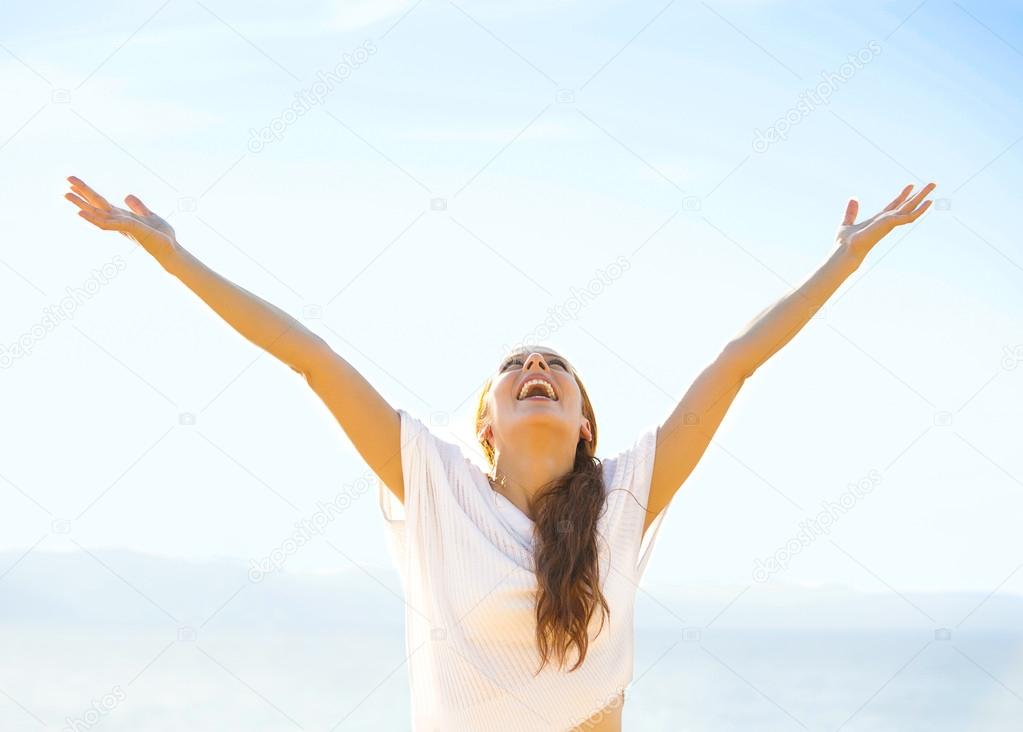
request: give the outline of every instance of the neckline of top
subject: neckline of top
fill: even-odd
[[[485,497],[490,493],[490,500],[494,501],[495,510],[499,517],[523,539],[526,543],[530,543],[535,523],[518,507],[502,494],[495,490],[491,484],[488,476],[481,468],[475,471],[477,477],[477,482]]]

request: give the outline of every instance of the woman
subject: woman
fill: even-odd
[[[633,676],[632,618],[636,589],[671,499],[695,467],[743,383],[802,328],[887,233],[919,218],[930,205],[931,182],[910,199],[911,184],[877,215],[855,224],[859,203],[850,199],[831,256],[803,285],[763,312],[704,369],[663,424],[651,426],[627,449],[603,461],[596,457],[598,423],[578,371],[563,355],[546,348],[525,348],[506,355],[483,386],[474,426],[490,472],[485,473],[454,443],[440,439],[407,411],[393,408],[354,368],[294,318],[207,268],[177,242],[172,228],[135,196],[125,198],[128,210],[114,207],[78,178],[71,177],[68,197],[85,220],[133,239],[245,337],[304,376],[380,480],[379,497],[395,562],[402,574],[406,595],[406,641],[415,730],[578,730],[620,732],[624,690]]]

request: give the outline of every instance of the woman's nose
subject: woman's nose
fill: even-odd
[[[547,370],[548,367],[542,355],[538,353],[531,353],[524,363],[524,368],[528,370],[535,366],[542,370]]]

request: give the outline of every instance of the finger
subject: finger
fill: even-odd
[[[65,194],[65,198],[73,203],[83,210],[87,210],[96,213],[100,211],[75,194],[70,192]]]
[[[111,208],[109,202],[89,186],[75,176],[69,176],[68,180],[72,185],[72,189],[95,206],[99,208]]]
[[[842,223],[843,226],[852,225],[855,221],[858,212],[859,206],[858,202],[855,198],[851,198],[848,203]]]
[[[924,204],[910,214],[909,215],[909,222],[915,221],[917,219],[931,206],[932,200],[926,200]]]
[[[149,216],[154,214],[138,197],[131,194],[124,199],[126,203],[133,212],[141,216]]]
[[[72,185],[71,190],[78,195],[86,200],[95,207],[101,209],[109,209],[113,208],[106,199],[101,196],[90,189],[84,188],[77,185]]]
[[[90,189],[83,188],[76,185],[72,185],[72,191],[89,202],[90,204],[99,209],[111,209],[112,207],[107,200]]]
[[[906,185],[901,193],[886,206],[882,211],[882,213],[893,210],[903,202],[913,188],[913,184]]]
[[[929,183],[915,196],[906,203],[899,209],[899,213],[905,214],[913,211],[926,196],[936,187],[936,183]]]
[[[900,226],[914,222],[930,207],[933,201],[929,199],[915,210],[909,213],[899,213],[891,214],[892,220],[895,226]]]
[[[100,211],[90,210],[84,209],[78,212],[78,215],[87,221],[100,228],[106,230],[114,230],[114,223],[109,216]]]

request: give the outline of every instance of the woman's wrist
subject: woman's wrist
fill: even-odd
[[[166,271],[178,277],[187,252],[174,238],[156,251],[150,251],[150,253]]]
[[[849,274],[856,270],[862,263],[864,259],[864,254],[850,247],[849,243],[845,241],[839,240],[835,251],[833,255],[834,259],[844,264],[848,269]]]

